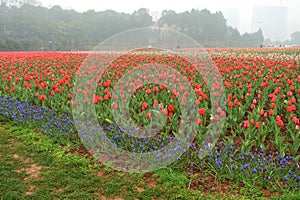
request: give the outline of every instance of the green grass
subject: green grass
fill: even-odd
[[[89,160],[76,154],[65,154],[66,150],[70,147],[71,143],[63,147],[50,138],[35,133],[29,129],[25,129],[10,123],[0,123],[0,199],[86,199],[115,199],[118,197],[122,199],[191,199],[247,199],[253,197],[253,194],[249,193],[250,190],[246,188],[245,196],[228,194],[222,195],[218,194],[200,193],[199,191],[187,189],[190,179],[176,167],[176,163],[169,167],[155,172],[152,179],[144,179],[142,174],[131,174],[115,171],[100,165],[91,165]],[[296,195],[292,196],[286,195],[287,198],[292,197],[294,200],[300,197]],[[154,180],[154,184],[148,184]],[[238,187],[236,190],[236,194],[238,194]]]

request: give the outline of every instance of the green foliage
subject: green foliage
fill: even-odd
[[[110,36],[129,29],[143,27],[147,27],[153,24],[153,22],[148,10],[143,8],[136,11],[131,15],[130,14],[120,13],[110,10],[100,12],[96,12],[92,10],[84,13],[79,13],[73,10],[65,10],[58,6],[54,6],[49,9],[44,7],[25,4],[18,6],[9,6],[6,4],[0,4],[0,50],[4,51],[43,50],[54,51],[75,49],[84,50],[89,50]]]
[[[115,34],[131,29],[151,26],[155,23],[149,12],[145,7],[135,11],[131,14],[119,13],[112,10],[97,12],[90,10],[83,13],[79,13],[73,10],[65,10],[58,6],[54,6],[50,9],[40,6],[36,1],[16,1],[18,6],[6,3],[0,4],[0,51],[34,51],[46,50],[48,51],[91,50],[102,41]],[[203,45],[209,47],[257,47],[263,43],[263,36],[261,31],[251,34],[247,33],[241,36],[238,30],[227,26],[225,18],[221,12],[212,13],[205,9],[200,11],[192,9],[190,12],[178,13],[171,10],[163,11],[160,19],[158,19],[158,25],[162,27],[167,27],[185,33]]]
[[[189,12],[177,13],[171,10],[166,10],[162,12],[162,16],[159,20],[159,25],[165,27],[180,31],[190,36],[199,42],[201,45],[209,47],[259,47],[263,43],[264,39],[261,29],[252,34],[246,33],[241,36],[238,30],[227,26],[226,21],[222,13],[222,12],[211,13],[208,9],[201,10],[197,10],[193,9]]]
[[[158,177],[158,183],[160,183],[165,187],[172,187],[181,188],[185,188],[189,182],[188,177],[187,179],[186,175],[181,172],[175,171],[169,168],[165,168],[167,169],[162,169],[156,172],[155,171],[154,177]]]
[[[300,31],[296,31],[298,32],[294,32],[292,35],[291,33],[291,44],[296,45],[300,45]]]

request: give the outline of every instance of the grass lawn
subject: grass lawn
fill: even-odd
[[[261,196],[263,199],[264,193],[257,188],[251,189],[251,186],[240,188],[237,183],[229,185],[216,180],[217,192],[211,193],[206,191],[205,186],[205,181],[213,181],[205,176],[198,180],[202,183],[197,190],[191,188],[191,183],[195,181],[187,178],[184,174],[177,171],[172,166],[158,171],[153,174],[131,174],[114,171],[99,164],[95,164],[91,165],[91,160],[76,153],[66,153],[72,146],[68,144],[63,146],[55,142],[49,137],[43,136],[29,129],[25,129],[10,123],[6,123],[0,122],[0,199],[92,199],[201,199],[249,199]],[[286,197],[293,199],[300,198],[299,196],[294,195]]]

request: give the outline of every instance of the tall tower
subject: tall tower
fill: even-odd
[[[288,0],[278,0],[280,1],[279,5],[284,7],[288,7]]]
[[[258,7],[254,7],[253,11],[252,22],[252,31],[255,32],[260,28],[262,29],[263,33],[265,39],[270,39],[274,41],[284,41],[287,37],[287,22],[288,10],[287,6],[256,6]],[[285,4],[286,0],[281,0],[279,4]]]

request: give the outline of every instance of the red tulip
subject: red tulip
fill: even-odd
[[[40,95],[39,98],[40,101],[44,101],[47,100],[47,99],[45,95]]]
[[[280,127],[284,126],[284,124],[282,120],[278,120],[277,123],[278,127]]]
[[[168,108],[169,113],[170,112],[174,112],[174,107],[175,109],[174,105],[169,105]]]
[[[248,121],[244,121],[244,125],[243,123],[244,128],[248,128],[249,126],[249,122]]]
[[[198,118],[197,120],[197,124],[200,125],[202,124],[202,120]]]
[[[118,104],[114,102],[113,103],[113,108],[116,109],[118,108]]]
[[[256,126],[257,130],[260,126],[260,122],[256,122],[255,128]]]
[[[148,104],[145,102],[143,102],[142,105],[142,111],[146,110],[148,108]]]
[[[146,118],[150,118],[151,117],[150,113],[146,113]]]
[[[200,108],[199,107],[198,112],[200,115],[205,115],[206,111],[205,112],[205,108]]]

